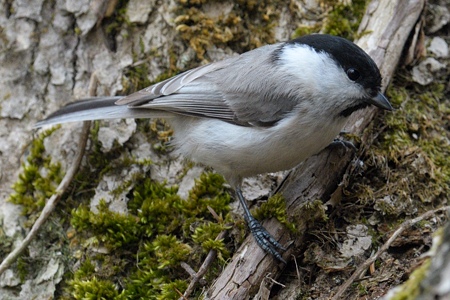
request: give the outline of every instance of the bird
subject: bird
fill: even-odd
[[[371,105],[387,110],[393,110],[389,101],[381,91],[382,77],[376,64],[368,54],[354,43],[344,38],[325,34],[310,34],[286,41],[260,47],[242,54],[204,65],[187,71],[126,96],[111,96],[90,98],[70,103],[37,123],[36,127],[62,123],[115,118],[165,118],[174,129],[173,145],[177,152],[192,162],[211,167],[226,179],[243,208],[245,221],[259,246],[280,261],[286,263],[280,252],[286,250],[251,214],[241,190],[243,178],[265,173],[291,169],[328,146],[339,134],[349,116],[354,112]]]

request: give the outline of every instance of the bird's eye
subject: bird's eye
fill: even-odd
[[[355,81],[360,78],[360,74],[359,71],[353,68],[349,68],[346,73],[347,73],[348,78],[353,81]]]

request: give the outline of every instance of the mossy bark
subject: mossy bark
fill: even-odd
[[[165,268],[181,258],[171,256],[170,249],[180,249],[179,253],[190,253],[186,259],[195,269],[210,249],[217,249],[219,260],[205,276],[209,285],[206,297],[217,299],[245,299],[272,288],[272,294],[282,294],[273,280],[288,284],[296,298],[315,294],[309,283],[320,277],[330,281],[333,276],[320,258],[310,257],[323,255],[304,245],[316,233],[314,225],[361,222],[329,215],[328,204],[337,204],[345,193],[354,154],[351,150],[339,146],[325,150],[292,171],[279,189],[286,201],[287,224],[295,224],[295,230],[271,218],[262,224],[289,248],[283,256],[290,262],[287,266],[281,265],[262,252],[250,236],[239,246],[234,246],[245,231],[244,223],[237,221],[229,239],[216,241],[209,236],[229,228],[230,216],[224,184],[214,176],[204,175],[197,182],[186,180],[190,175],[202,173],[172,155],[170,146],[165,143],[170,137],[170,130],[163,121],[137,121],[96,123],[92,130],[92,138],[82,169],[40,237],[8,272],[0,278],[0,295],[14,299],[38,297],[67,299],[82,298],[89,293],[105,297],[148,297],[177,299],[190,280],[187,271],[169,283],[163,281],[177,272]],[[39,196],[50,193],[60,177],[59,171],[67,169],[77,146],[73,139],[75,125],[65,125],[40,142],[45,146],[45,164],[37,164],[43,157],[33,150],[33,123],[70,101],[87,96],[92,73],[98,82],[95,93],[99,96],[130,93],[192,67],[266,44],[287,39],[297,32],[334,32],[351,39],[360,36],[359,45],[369,53],[381,67],[385,86],[390,82],[406,41],[420,17],[423,1],[371,1],[359,31],[355,32],[362,15],[360,10],[365,7],[365,1],[353,1],[354,5],[333,1],[152,1],[42,1],[4,1],[0,19],[2,47],[0,54],[0,138],[0,170],[0,252],[3,257],[23,236],[29,225],[26,220],[34,220],[42,203],[30,203],[30,197],[22,198],[12,187],[19,177],[28,178],[27,168],[31,161],[42,178],[49,178],[56,182],[38,181]],[[200,211],[201,217],[191,217],[176,234],[162,234],[155,240],[139,240],[141,225],[156,217],[146,210],[155,205],[161,212],[174,213],[175,209],[148,200],[155,195],[162,199],[172,199],[178,210]],[[353,116],[346,129],[358,137],[377,112],[372,109]],[[303,277],[299,285],[293,287],[291,277],[297,276],[293,260],[315,267],[309,281]],[[176,228],[185,215],[177,219],[147,226],[149,237],[156,231]],[[210,216],[205,214],[210,206],[222,214],[214,226],[208,224]],[[184,204],[177,193],[178,186],[188,186],[183,193],[194,200]],[[334,294],[327,285],[313,287],[323,296]],[[146,288],[149,281],[160,286],[158,295]],[[58,166],[57,178],[51,177],[50,163]],[[160,273],[161,283],[156,284],[151,275]],[[362,134],[361,145],[368,146],[367,134]],[[347,269],[338,269],[341,278],[346,276]],[[174,238],[177,234],[185,239],[182,243]],[[9,203],[11,198],[24,208]],[[200,288],[191,297],[200,297]],[[236,252],[228,263],[230,251]],[[339,282],[330,286],[337,289]],[[381,236],[386,230],[372,236]],[[148,262],[148,269],[141,267]]]

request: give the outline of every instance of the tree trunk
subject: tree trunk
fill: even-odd
[[[84,0],[80,1],[4,0],[0,2],[0,140],[0,253],[2,258],[23,239],[29,225],[21,213],[21,208],[7,201],[13,192],[11,187],[23,171],[22,164],[29,157],[28,148],[33,140],[33,124],[70,101],[89,96],[89,87],[93,73],[97,82],[93,95],[104,96],[127,93],[187,69],[265,44],[288,39],[300,23],[315,23],[311,18],[320,19],[324,13],[322,1],[292,1],[280,2],[262,1],[251,7],[252,1],[197,1],[205,4],[186,7],[191,1],[132,0],[128,1]],[[247,237],[226,267],[207,290],[206,299],[247,299],[252,297],[266,299],[275,281],[294,269],[292,258],[301,257],[307,228],[316,220],[325,217],[324,203],[340,197],[340,187],[354,154],[351,149],[337,146],[322,151],[291,171],[277,190],[285,197],[288,219],[297,226],[294,234],[273,218],[262,223],[288,250],[282,255],[289,265],[283,265],[262,251],[251,236]],[[426,0],[375,0],[370,2],[359,28],[360,38],[357,42],[375,61],[380,68],[384,89],[390,83],[396,67],[405,55],[404,46],[417,30]],[[71,272],[66,261],[73,258],[61,257],[61,248],[49,249],[48,244],[54,245],[54,238],[41,246],[45,236],[29,247],[29,257],[40,261],[41,265],[34,266],[30,276],[20,279],[20,271],[17,265],[0,276],[0,299],[51,298],[61,296],[58,284],[66,273]],[[137,123],[131,120],[124,124],[111,122],[109,126],[101,128],[104,147],[110,149],[117,143],[122,144],[131,141],[139,145],[127,150],[140,159],[158,160],[159,156],[136,131]],[[130,167],[119,174],[104,174],[90,207],[95,207],[100,199],[106,198],[112,210],[124,213],[123,202],[131,188],[114,197],[111,192],[120,183],[133,180],[135,172],[148,173],[146,167]],[[66,171],[78,146],[69,125],[46,139],[45,147],[55,161],[60,161]],[[376,115],[378,109],[368,108],[352,115],[344,130],[359,136]],[[156,180],[184,185],[176,180],[185,171],[184,166],[178,159],[169,167],[160,167],[152,171]],[[236,8],[246,11],[247,20],[241,15],[236,16]],[[93,245],[90,250],[97,254],[105,249]],[[202,172],[194,168],[188,171],[196,175]]]

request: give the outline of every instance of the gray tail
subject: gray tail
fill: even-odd
[[[150,109],[140,108],[131,108],[125,105],[116,105],[115,102],[123,97],[117,96],[112,97],[106,97],[90,98],[70,103],[59,110],[53,113],[43,120],[38,122],[35,126],[37,128],[47,125],[51,125],[63,123],[84,121],[105,119],[128,118],[143,118],[166,117],[167,113]]]

